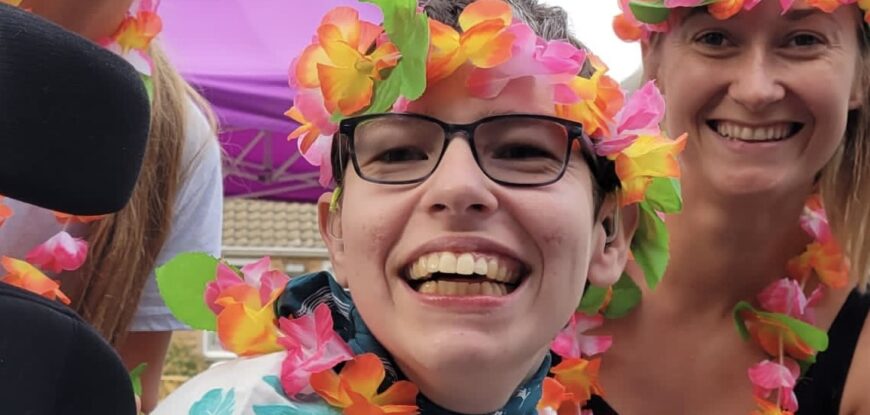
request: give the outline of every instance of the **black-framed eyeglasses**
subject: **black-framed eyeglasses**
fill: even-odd
[[[579,144],[580,152],[600,184],[603,176],[613,176],[601,173],[601,165],[609,162],[595,155],[591,141],[584,133],[581,124],[556,117],[533,114],[509,114],[490,116],[469,124],[450,124],[425,115],[406,113],[385,113],[352,117],[340,121],[338,139],[334,147],[334,177],[340,181],[349,157],[358,176],[370,182],[397,185],[418,183],[426,180],[437,169],[451,139],[463,134],[469,142],[474,160],[485,175],[501,185],[530,187],[552,184],[562,178],[567,168],[575,141]]]

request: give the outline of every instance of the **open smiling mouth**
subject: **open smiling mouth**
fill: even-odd
[[[416,291],[425,295],[466,297],[477,296],[487,296],[498,297],[505,296],[513,292],[529,273],[528,267],[516,260],[504,257],[475,253],[433,252],[422,256],[404,268],[402,275],[404,280]]]
[[[767,126],[746,126],[726,121],[716,120],[711,120],[706,123],[710,128],[721,136],[726,139],[750,143],[758,143],[783,141],[793,137],[803,128],[804,124],[793,122],[784,122],[766,125]]]

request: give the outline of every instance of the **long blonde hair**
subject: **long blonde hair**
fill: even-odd
[[[185,173],[181,165],[185,139],[185,99],[190,96],[212,121],[207,104],[181,77],[173,68],[165,55],[156,45],[152,44],[149,51],[154,63],[152,82],[154,91],[149,139],[140,174],[129,203],[124,209],[93,224],[89,232],[89,258],[76,275],[80,288],[72,297],[75,310],[117,348],[121,345],[140,299],[143,287],[170,232],[174,203]]]
[[[870,34],[862,23],[859,35],[861,50],[857,65],[859,86],[863,91],[863,101],[861,106],[849,112],[845,138],[838,151],[823,171],[820,182],[826,209],[834,233],[841,243],[850,262],[852,274],[858,279],[860,291],[866,291],[870,282],[870,222],[870,201],[867,194],[870,189],[870,124]]]

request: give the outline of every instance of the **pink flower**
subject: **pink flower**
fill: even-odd
[[[820,195],[816,194],[808,199],[800,218],[801,227],[818,242],[823,243],[827,243],[833,239],[832,233],[829,224],[822,202]]]
[[[287,349],[287,355],[282,364],[281,383],[287,396],[291,397],[304,390],[309,385],[309,378],[312,373],[316,373],[333,368],[338,363],[352,359],[353,355],[349,347],[333,329],[333,322],[330,309],[326,304],[320,304],[315,308],[314,312],[295,319],[281,318],[279,322],[279,327],[284,336],[279,338],[278,342]]]
[[[289,277],[279,271],[271,269],[271,261],[267,256],[255,262],[241,268],[242,278],[231,268],[222,262],[218,264],[216,279],[208,284],[205,291],[205,301],[209,308],[216,314],[220,314],[229,298],[234,302],[239,302],[251,305],[257,303],[261,305],[269,303],[276,291],[283,289],[289,281]]]
[[[72,271],[81,267],[85,260],[87,255],[88,246],[87,242],[80,238],[75,238],[65,231],[61,231],[42,244],[30,251],[26,256],[27,261],[42,268],[50,271],[56,273],[63,271]]]
[[[603,316],[599,315],[589,316],[581,312],[576,312],[571,318],[566,328],[559,333],[551,344],[551,350],[563,358],[570,359],[593,356],[597,354],[603,353],[611,347],[612,343],[612,336],[592,336],[582,335],[586,331],[600,326],[603,322]]]
[[[549,84],[556,86],[557,97],[566,103],[575,103],[580,99],[574,94],[566,94],[570,89],[566,86],[579,72],[586,58],[585,52],[562,40],[545,41],[537,37],[528,25],[522,24],[513,24],[506,31],[515,37],[512,48],[511,57],[507,62],[492,68],[475,68],[469,77],[467,84],[472,95],[487,99],[496,97],[511,80],[526,77],[534,77]]]
[[[751,381],[754,386],[754,393],[756,397],[764,399],[768,398],[773,392],[778,390],[782,400],[781,407],[789,411],[796,411],[798,407],[797,399],[793,391],[795,385],[800,372],[799,366],[794,360],[786,358],[783,365],[772,361],[766,360],[748,369],[748,374]]]
[[[639,135],[650,135],[655,136],[660,135],[660,124],[664,117],[665,111],[665,102],[654,81],[649,81],[644,86],[629,97],[626,103],[615,118],[616,124],[616,133],[611,135],[615,138],[602,140],[596,144],[596,152],[603,156],[617,154],[632,144]]]

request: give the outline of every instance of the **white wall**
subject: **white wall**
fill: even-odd
[[[615,79],[621,81],[629,76],[640,67],[640,49],[638,43],[627,43],[619,40],[613,32],[611,26],[613,17],[620,12],[616,0],[541,0],[547,4],[561,7],[568,12],[574,34],[596,54],[600,56],[609,67],[611,76]]]

